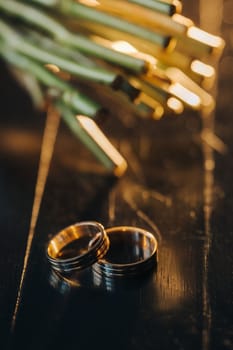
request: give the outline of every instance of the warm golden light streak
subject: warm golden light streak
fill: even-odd
[[[110,47],[111,43],[119,40],[119,35],[121,36],[121,40],[123,40],[129,43],[140,52],[155,58],[163,62],[168,65],[177,66],[184,70],[189,69],[191,64],[192,58],[182,53],[177,51],[173,51],[178,41],[174,38],[170,42],[166,50],[162,50],[153,45],[148,41],[144,41],[137,37],[114,29],[103,25],[92,22],[82,21],[81,26],[88,31],[91,39],[96,42],[105,46]]]
[[[110,47],[115,50],[132,56],[143,60],[147,63],[148,67],[148,69],[157,69],[157,65],[158,61],[155,57],[151,55],[140,51],[136,49],[133,45],[126,41],[120,40],[118,41],[112,41],[114,42],[109,41],[108,43],[109,47]],[[107,44],[106,40],[105,43]]]
[[[211,130],[207,128],[204,128],[201,134],[202,141],[203,141],[210,147],[214,150],[221,154],[226,154],[228,150],[228,148],[226,144],[216,135],[214,134],[213,130]],[[205,118],[205,116],[202,117]]]
[[[181,13],[182,9],[182,2],[179,0],[174,0],[169,3],[173,4],[176,8],[176,12],[178,13]]]
[[[131,76],[130,75],[129,80],[132,85],[140,90],[146,95],[150,96],[153,99],[163,106],[163,107],[166,106],[168,97],[171,97],[169,92],[168,91],[168,87],[170,83],[170,81],[164,80],[154,76],[153,77],[146,75],[144,75],[141,80]],[[141,95],[140,93],[139,97],[139,99]]]
[[[140,51],[133,46],[132,44],[127,41],[123,40],[112,41],[101,37],[99,36],[94,35],[90,37],[96,42],[106,47],[111,48],[116,51],[144,60],[147,65],[148,63],[148,68],[149,70],[149,66],[153,67],[157,64],[157,59],[151,55]]]
[[[109,158],[113,163],[115,165],[114,174],[117,176],[121,176],[125,171],[127,167],[127,164],[125,160],[112,144],[110,142],[103,133],[95,122],[90,118],[86,116],[81,115],[77,115],[77,119],[81,125],[84,130],[90,135],[91,139],[95,141],[95,142],[104,152]]]
[[[118,40],[120,41],[117,41],[110,43],[110,46],[115,50],[123,53],[130,54],[134,54],[138,52],[138,50],[132,45],[128,42],[123,40]]]
[[[167,101],[167,106],[176,114],[181,114],[184,110],[184,106],[183,106],[182,102],[174,97],[170,97]]]
[[[190,67],[193,72],[203,76],[203,77],[210,78],[214,78],[215,76],[215,71],[214,67],[207,64],[199,60],[193,60]]]
[[[212,335],[213,317],[210,286],[209,281],[210,263],[212,255],[213,225],[212,215],[215,205],[215,193],[216,189],[214,167],[215,169],[215,155],[213,150],[217,148],[224,153],[226,150],[222,141],[214,134],[215,120],[215,111],[208,113],[202,113],[202,134],[202,146],[204,165],[203,163],[204,173],[203,204],[204,222],[204,234],[203,255],[202,278],[202,341],[201,348],[208,350],[211,348]],[[206,30],[215,33],[221,33],[222,19],[223,0],[200,0],[199,4],[200,22],[200,26]],[[218,77],[217,62],[215,62],[216,75],[216,79],[211,92],[214,98],[216,98],[218,91],[216,82]],[[224,45],[223,41],[217,39],[215,45],[222,45],[219,50],[219,54]]]
[[[175,13],[172,17],[173,20],[186,26],[187,28],[194,25],[193,21],[191,19],[177,13]]]
[[[57,65],[53,64],[52,64],[48,63],[50,64],[45,64],[45,66],[48,70],[56,75],[61,78],[65,80],[69,80],[71,76],[70,73],[68,73],[64,71],[61,70]]]
[[[47,178],[49,169],[54,147],[60,120],[59,116],[51,105],[48,109],[46,124],[43,137],[41,151],[38,173],[32,210],[29,232],[25,252],[23,266],[15,307],[12,318],[11,327],[12,331],[14,329],[19,308],[22,294],[22,290],[29,259],[32,243],[34,237],[35,229],[38,217],[42,199]]]
[[[203,43],[214,48],[221,49],[219,50],[223,49],[224,45],[224,40],[218,36],[213,35],[197,27],[193,26],[191,26],[188,30],[187,35],[188,37]]]
[[[199,109],[201,105],[201,102],[200,97],[190,91],[180,84],[179,83],[175,83],[171,85],[170,85],[168,89],[170,93],[174,95],[180,99],[188,105],[195,109]]]
[[[166,73],[167,75],[174,83],[178,83],[198,96],[199,96],[201,103],[202,107],[208,109],[209,111],[213,110],[215,106],[215,102],[213,97],[191,79],[185,74],[180,70],[174,67],[170,67],[166,69]]]
[[[50,64],[45,64],[45,67],[52,72],[56,74],[60,72],[60,68],[56,65],[52,64],[48,63]]]
[[[208,160],[205,160],[204,166],[207,171],[213,171],[215,168],[215,161],[211,159],[206,159]]]
[[[174,20],[169,16],[158,11],[153,11],[145,6],[138,5],[129,1],[119,0],[118,1],[112,0],[101,0],[93,3],[85,0],[79,1],[89,7],[95,6],[98,10],[113,16],[141,26],[152,31],[161,31],[170,35],[184,35],[187,30],[187,26],[183,22]],[[178,6],[179,2],[176,2],[177,6]],[[136,31],[134,35],[137,35]]]
[[[78,2],[85,5],[92,7],[95,7],[99,5],[100,4],[99,1],[93,0],[79,0],[76,2]]]
[[[135,102],[136,104],[141,103],[143,103],[150,107],[154,110],[152,117],[157,120],[161,118],[164,114],[165,111],[163,106],[157,101],[155,99],[148,95],[143,92],[141,92],[138,98]]]

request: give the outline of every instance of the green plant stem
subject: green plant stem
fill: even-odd
[[[105,13],[112,14],[126,21],[131,22],[141,27],[145,28],[149,31],[163,33],[163,35],[174,37],[182,37],[186,35],[187,29],[187,25],[176,21],[171,17],[153,10],[149,9],[142,4],[138,4],[125,0],[100,0],[96,8],[100,11],[102,11]]]
[[[20,54],[11,49],[6,45],[0,41],[0,54],[6,61],[6,62],[31,74],[47,87],[56,89],[59,97],[71,108],[77,113],[84,114],[94,118],[100,113],[101,109],[100,105],[96,103],[83,94],[78,92],[68,84],[56,76],[27,57]]]
[[[145,6],[146,7],[152,10],[157,11],[166,15],[171,16],[175,13],[176,13],[176,6],[173,4],[171,4],[155,0],[127,0],[130,2]]]
[[[161,87],[154,84],[150,84],[144,80],[143,81],[143,77],[135,77],[131,76],[130,78],[129,76],[129,81],[134,85],[140,89],[146,94],[152,98],[156,101],[160,103],[162,106],[166,108],[167,106],[167,101],[170,96],[171,98],[171,95],[166,89]]]
[[[79,121],[72,112],[66,105],[60,101],[57,101],[56,104],[57,109],[59,110],[66,123],[75,136],[78,137],[81,141],[92,153],[104,166],[108,170],[113,173],[120,164],[116,164],[113,158],[105,151],[104,147],[102,147],[101,142],[99,144],[91,135],[91,133],[88,133],[86,129],[84,129]],[[122,156],[122,164],[126,168],[126,163]],[[118,158],[121,158],[120,153]],[[112,144],[111,147],[114,148]],[[114,151],[119,153],[116,150]]]
[[[8,25],[4,22],[0,20],[0,37],[9,44],[8,45],[19,52],[45,64],[51,63],[58,66],[59,68],[64,70],[81,78],[99,82],[105,84],[114,86],[118,79],[120,78],[114,73],[101,68],[91,67],[85,67],[84,65],[80,65],[76,62],[72,61],[51,53],[40,48],[26,41],[26,38],[22,36]]]
[[[72,46],[78,49],[82,52],[89,55],[103,59],[136,73],[141,73],[146,71],[146,62],[144,61],[116,51],[98,44],[83,36],[75,34],[69,31],[57,21],[50,16],[46,14],[40,9],[34,8],[33,6],[13,0],[0,0],[0,9],[9,15],[15,18],[19,18],[23,21],[39,28],[47,32],[63,45],[68,46]],[[46,5],[52,6],[52,0]],[[40,3],[40,1],[33,1],[36,2]]]
[[[60,57],[64,57],[67,59],[69,59],[74,62],[78,62],[82,65],[86,67],[93,67],[97,68],[98,66],[96,62],[94,60],[83,54],[79,51],[78,50],[68,46],[64,46],[60,44],[53,39],[47,36],[41,34],[34,30],[23,28],[23,32],[26,36],[28,41],[35,45],[44,49]]]
[[[35,108],[40,109],[38,110],[43,109],[43,108],[45,104],[44,94],[42,90],[42,86],[40,84],[38,80],[35,76],[21,69],[17,68],[12,65],[12,66],[9,67],[11,73],[18,82],[24,89],[28,93]]]
[[[125,20],[97,10],[93,8],[77,3],[72,0],[58,0],[55,7],[57,10],[66,15],[73,16],[77,18],[85,19],[94,22],[100,23],[119,30],[135,35],[140,38],[148,41],[161,48],[165,48],[169,45],[170,41],[170,37],[166,36],[145,28],[139,25],[137,25]],[[36,3],[40,2],[40,0],[32,0]]]

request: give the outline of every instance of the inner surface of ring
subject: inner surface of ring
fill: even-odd
[[[155,249],[155,244],[150,235],[147,235],[139,230],[131,228],[123,229],[120,228],[113,231],[109,230],[106,230],[110,240],[110,248],[102,260],[108,262],[112,264],[130,264],[138,262],[150,258]]]
[[[48,254],[51,258],[58,259],[67,259],[72,258],[76,256],[80,256],[86,253],[90,250],[90,241],[96,242],[100,235],[100,227],[93,225],[73,225],[59,232],[50,242],[48,249]]]

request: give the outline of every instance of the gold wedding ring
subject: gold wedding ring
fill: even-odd
[[[93,264],[105,255],[109,247],[109,240],[103,227],[100,223],[93,221],[88,221],[86,222],[81,222],[71,225],[60,231],[50,240],[47,249],[47,257],[53,269],[60,272],[69,272],[75,270],[81,270]]]
[[[94,272],[106,278],[130,276],[137,276],[151,269],[156,265],[157,259],[157,241],[153,234],[141,228],[130,226],[117,226],[106,229],[99,223],[94,221],[86,221],[77,223],[67,227],[56,234],[50,241],[47,248],[47,257],[51,265],[54,270],[62,273],[70,272],[76,270],[81,270],[92,265]]]
[[[109,238],[110,244],[109,248],[105,255],[96,262],[93,266],[94,271],[99,274],[108,278],[116,277],[137,276],[149,270],[155,266],[157,261],[157,241],[153,234],[141,228],[128,226],[116,226],[105,230]]]

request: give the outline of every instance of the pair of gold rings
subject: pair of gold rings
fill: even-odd
[[[47,249],[47,256],[52,268],[56,271],[63,273],[68,273],[77,270],[82,270],[91,266],[96,273],[108,277],[113,277],[136,276],[154,267],[157,261],[157,241],[153,234],[141,228],[130,226],[117,226],[105,229],[100,223],[93,221],[87,221],[74,224],[58,232],[49,242]]]

